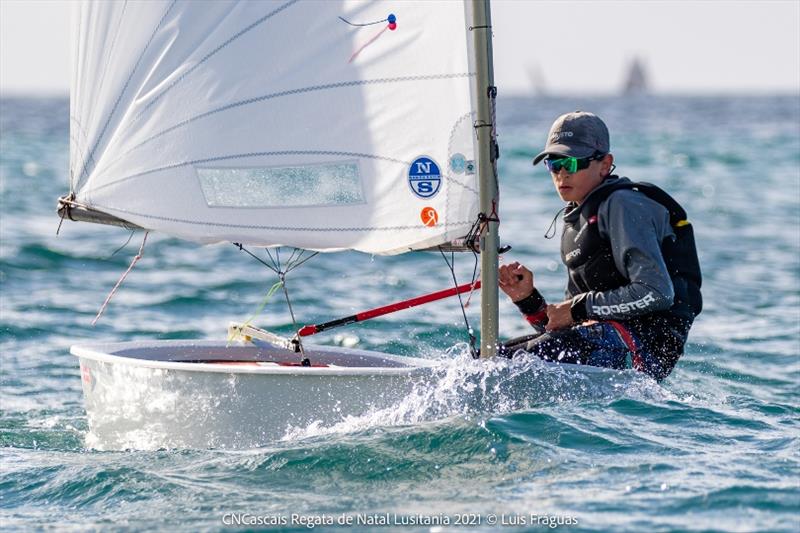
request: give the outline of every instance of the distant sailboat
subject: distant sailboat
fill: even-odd
[[[649,92],[649,84],[645,68],[643,62],[636,56],[629,65],[623,89],[623,94],[627,95],[636,94],[643,94]]]
[[[530,87],[533,94],[537,96],[546,96],[548,92],[543,74],[540,66],[537,64],[526,68]]]

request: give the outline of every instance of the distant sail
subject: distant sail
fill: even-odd
[[[528,80],[532,93],[537,96],[546,96],[548,92],[545,80],[540,66],[537,64],[533,66],[528,66],[527,70]]]
[[[232,241],[257,246],[284,245],[324,251],[351,249],[382,255],[430,247],[464,236],[478,217],[478,196],[472,86],[475,74],[468,18],[471,2],[371,2],[355,0],[261,2],[156,0],[145,2],[83,2],[78,6],[74,23],[71,117],[71,191],[77,204],[147,229],[202,243]]]
[[[627,75],[623,91],[625,95],[636,94],[641,94],[649,92],[649,84],[643,62],[638,57],[633,59],[628,68]]]

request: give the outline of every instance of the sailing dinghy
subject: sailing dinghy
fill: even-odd
[[[71,104],[70,192],[58,202],[62,220],[81,220],[157,232],[202,244],[232,242],[247,248],[284,246],[315,252],[354,250],[382,256],[461,244],[480,251],[482,276],[481,355],[494,355],[497,341],[497,210],[490,19],[488,1],[451,2],[334,0],[323,2],[294,0],[202,2],[157,0],[145,2],[80,2],[74,16]],[[436,365],[430,360],[302,343],[299,336],[284,340],[247,325],[232,327],[239,342],[198,340],[107,343],[73,346],[70,351],[79,358],[92,444],[101,447],[250,447],[281,437],[288,427],[333,422],[396,402]]]

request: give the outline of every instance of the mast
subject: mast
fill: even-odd
[[[494,137],[493,111],[495,91],[493,74],[490,0],[472,0],[472,19],[471,24],[476,73],[474,90],[477,100],[476,132],[478,140],[478,176],[480,195],[480,211],[488,217],[486,230],[481,236],[480,242],[481,262],[481,358],[496,356],[498,337],[498,229],[497,210],[499,194],[496,171],[496,145]]]

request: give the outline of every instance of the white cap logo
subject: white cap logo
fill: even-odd
[[[556,141],[562,138],[563,137],[573,137],[573,132],[569,131],[565,131],[561,132],[554,132],[551,136],[551,141]]]

